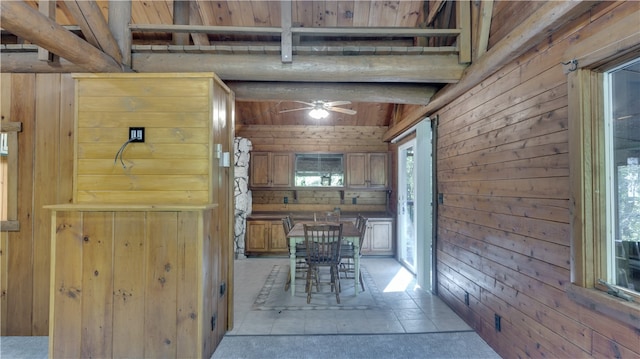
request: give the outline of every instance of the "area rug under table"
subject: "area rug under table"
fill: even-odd
[[[375,283],[364,266],[360,267],[365,287],[365,292],[360,291],[355,297],[354,278],[340,278],[341,289],[340,297],[341,303],[337,304],[335,295],[327,284],[320,286],[320,292],[312,292],[312,298],[311,303],[307,304],[307,295],[305,291],[305,279],[298,277],[296,281],[296,288],[295,295],[291,296],[290,290],[284,291],[285,284],[289,270],[289,266],[274,265],[258,295],[252,307],[253,310],[325,310],[329,309],[336,310],[342,309],[353,310],[386,309],[387,306]]]

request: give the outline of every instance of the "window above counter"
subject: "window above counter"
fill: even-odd
[[[344,179],[345,175],[344,166],[344,154],[295,154],[294,181],[294,187],[343,187],[345,182]]]

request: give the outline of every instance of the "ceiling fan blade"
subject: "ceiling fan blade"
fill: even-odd
[[[293,102],[299,103],[302,104],[313,107],[316,105],[313,103],[301,101],[295,100]]]
[[[296,111],[305,110],[313,109],[315,107],[302,107],[300,108],[288,109],[279,111],[279,113],[284,113]]]
[[[354,115],[358,112],[355,110],[337,107],[328,107],[327,110],[337,112],[346,114],[350,115]]]
[[[342,100],[344,101],[337,101],[327,102],[323,104],[327,107],[339,106],[342,105],[346,105],[351,104],[351,101],[346,101]]]

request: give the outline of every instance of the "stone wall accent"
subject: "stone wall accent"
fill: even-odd
[[[246,224],[246,218],[252,211],[252,194],[249,188],[249,170],[250,152],[253,148],[250,140],[242,137],[236,137],[234,140],[234,164],[235,178],[234,182],[235,208],[234,239],[236,258],[241,259],[245,258],[245,246]]]

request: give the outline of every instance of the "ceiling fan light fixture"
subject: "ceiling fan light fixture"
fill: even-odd
[[[309,112],[309,116],[315,119],[323,119],[327,117],[329,113],[328,112],[328,111],[323,108],[314,108]]]

